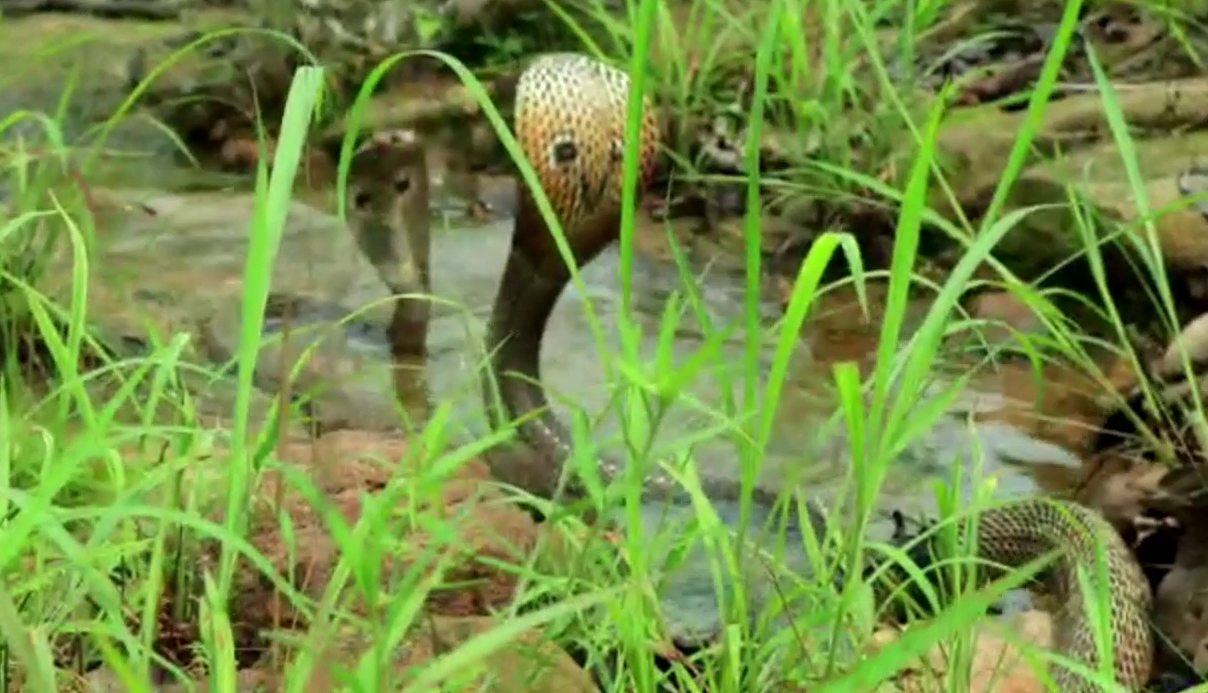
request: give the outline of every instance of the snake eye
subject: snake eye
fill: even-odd
[[[567,139],[563,139],[554,143],[552,150],[553,161],[557,165],[566,165],[572,163],[578,155],[577,148],[573,140]]]
[[[363,209],[368,206],[371,200],[369,192],[364,191],[358,191],[353,198],[353,206],[358,209]]]
[[[410,178],[406,176],[402,176],[394,180],[394,188],[397,194],[402,194],[410,190],[411,183]]]

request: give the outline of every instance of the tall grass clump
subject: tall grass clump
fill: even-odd
[[[953,464],[951,478],[936,483],[940,535],[957,558],[944,566],[952,583],[974,588],[947,603],[925,582],[933,613],[926,623],[869,656],[862,656],[879,621],[877,592],[860,576],[872,557],[884,557],[921,579],[906,550],[867,539],[892,467],[927,435],[974,377],[970,371],[935,392],[945,337],[967,325],[953,314],[985,264],[1045,319],[1056,354],[1105,379],[1080,337],[1058,318],[1048,294],[1024,283],[993,257],[997,243],[1037,208],[1010,209],[1006,201],[1030,154],[1074,32],[1081,2],[1068,3],[999,185],[980,223],[946,220],[928,206],[935,186],[949,191],[936,146],[951,95],[944,91],[921,108],[897,75],[941,16],[943,3],[766,0],[736,9],[718,0],[688,3],[686,22],[665,2],[627,2],[624,21],[597,7],[606,45],[595,30],[574,24],[591,51],[628,67],[636,98],[629,108],[620,250],[622,299],[615,347],[590,301],[584,306],[622,425],[619,453],[628,471],[611,489],[598,480],[592,415],[573,405],[574,472],[587,480],[589,510],[622,526],[611,540],[564,508],[546,507],[547,523],[574,555],[553,569],[537,554],[506,567],[520,578],[521,592],[492,628],[435,657],[406,680],[404,691],[470,684],[465,677],[524,632],[543,629],[580,655],[605,691],[773,691],[792,684],[817,691],[872,691],[939,645],[958,653],[937,689],[965,690],[974,632],[995,599],[1033,576],[1040,562],[989,584],[977,579],[970,541],[958,545],[952,524],[989,504],[992,488],[983,483],[971,500],[960,491],[980,471]],[[242,662],[236,605],[249,574],[272,585],[277,599],[302,616],[306,628],[271,644],[287,690],[304,691],[310,676],[330,666],[332,640],[352,627],[370,643],[344,674],[357,690],[387,690],[397,682],[393,658],[425,618],[425,598],[443,588],[460,517],[444,517],[427,504],[467,462],[508,437],[507,430],[469,442],[455,439],[451,404],[442,401],[416,432],[414,470],[364,499],[355,523],[344,517],[315,481],[283,462],[279,447],[296,407],[282,396],[271,413],[279,423],[256,430],[250,412],[266,302],[302,152],[325,98],[323,69],[308,65],[293,76],[272,159],[258,162],[244,276],[235,402],[228,429],[202,425],[183,376],[218,377],[188,360],[188,338],[181,334],[137,357],[106,357],[86,367],[88,279],[94,258],[93,213],[80,198],[62,195],[56,185],[75,158],[58,125],[64,115],[12,114],[0,122],[0,133],[26,121],[39,124],[52,156],[35,160],[21,139],[4,150],[9,212],[1,229],[6,316],[26,316],[5,324],[5,378],[0,383],[0,570],[0,626],[13,689],[59,690],[99,660],[128,690],[152,690],[163,671],[183,679],[183,665],[164,654],[164,613],[189,632],[215,690],[236,690]],[[674,248],[683,280],[650,336],[633,314],[638,104],[645,93],[677,114],[714,113],[714,83],[755,56],[746,105],[745,311],[740,325],[714,325],[681,248]],[[800,339],[839,253],[863,307],[869,281],[887,285],[886,308],[870,374],[842,362],[830,374],[851,463],[822,537],[803,521],[810,492],[787,478],[783,506],[768,514],[753,503]],[[802,135],[820,127],[830,134],[809,170],[839,189],[872,191],[898,209],[889,269],[869,270],[853,234],[829,229],[817,238],[797,270],[784,317],[769,328],[760,318],[762,195],[769,185],[793,186],[793,170],[765,180],[760,145],[768,125]],[[281,486],[313,503],[339,556],[318,598],[299,589],[303,565],[281,571],[249,541],[252,512],[269,471]],[[704,551],[722,626],[718,644],[661,669],[652,652],[669,637],[663,599],[666,581],[691,551]],[[441,52],[413,51],[392,55],[368,76],[352,107],[337,178],[339,214],[361,112],[376,86],[398,62],[420,55],[444,61],[475,95],[547,222],[577,287],[588,296],[562,229],[497,104],[465,65]],[[871,170],[844,128],[846,108],[882,96],[868,122],[891,122],[912,153],[901,190]],[[727,440],[744,490],[736,509],[709,496],[693,462],[695,447],[707,439]],[[688,522],[649,526],[641,478],[656,467],[680,480],[690,500]],[[942,282],[924,281],[917,270],[924,228],[964,244],[962,259]],[[58,306],[39,291],[35,260],[66,249],[72,270],[69,306]],[[1145,200],[1129,134],[1109,84],[1099,70],[1105,110],[1135,193]],[[49,391],[28,390],[17,340],[32,333],[55,374]],[[1099,231],[1087,220],[1077,228],[1109,318],[1120,327],[1101,259]],[[675,407],[691,408],[711,421],[704,429],[669,443],[655,439]],[[1111,636],[1104,591],[1091,588],[1104,669],[1086,674],[1108,683]],[[1138,254],[1158,286],[1167,286],[1150,221]],[[688,320],[707,338],[686,358],[674,338]],[[690,394],[692,384],[717,377],[723,401],[712,404]],[[410,549],[408,569],[387,579],[381,570],[387,555]],[[907,308],[923,292],[930,303],[920,326],[907,330]],[[745,339],[741,362],[729,363],[720,346],[735,331]],[[294,551],[300,541],[288,513],[277,507],[282,541]],[[890,18],[900,26],[889,62],[879,28]],[[417,550],[399,527],[437,538]],[[118,383],[102,397],[90,385],[101,376]],[[857,63],[876,77],[869,85],[850,78]],[[762,570],[776,599],[767,599],[752,576]],[[809,571],[789,569],[793,552],[808,556]],[[115,119],[130,112],[145,84],[124,103]],[[1173,299],[1165,289],[1158,298],[1173,320]],[[165,401],[175,413],[166,421],[156,413]],[[1105,584],[1102,564],[1087,582]],[[351,614],[353,600],[370,606]]]

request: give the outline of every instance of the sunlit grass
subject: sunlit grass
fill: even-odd
[[[745,162],[758,173],[764,123],[804,134],[819,126],[832,134],[807,168],[837,190],[868,190],[897,207],[894,253],[888,270],[868,271],[853,235],[838,230],[820,234],[797,271],[783,319],[767,328],[758,313],[762,281],[760,194],[773,184],[811,192],[821,185],[794,169],[770,180],[749,176],[744,234],[747,293],[742,325],[712,325],[678,247],[684,289],[669,301],[655,334],[646,334],[631,314],[634,249],[636,138],[627,138],[620,278],[624,309],[616,314],[620,345],[613,347],[593,306],[587,304],[589,323],[612,388],[624,440],[617,452],[630,470],[613,490],[589,483],[588,505],[622,526],[618,543],[607,544],[572,513],[550,513],[551,533],[572,549],[556,561],[541,550],[507,568],[521,577],[521,592],[493,629],[440,656],[407,680],[407,690],[427,690],[473,668],[525,630],[544,628],[583,654],[605,690],[770,691],[789,683],[815,691],[868,691],[940,644],[953,646],[957,660],[937,689],[962,691],[972,656],[972,633],[996,597],[1030,577],[1026,568],[946,604],[927,587],[937,615],[869,658],[857,658],[878,624],[874,591],[857,576],[871,555],[886,555],[917,576],[904,551],[866,539],[891,466],[926,434],[973,377],[970,371],[938,393],[927,390],[943,358],[943,338],[969,325],[955,314],[980,265],[991,265],[1005,287],[1039,310],[1049,331],[1044,359],[1061,357],[1107,383],[1084,338],[1062,321],[1047,292],[1025,285],[993,257],[995,245],[1034,209],[1010,209],[1009,192],[1024,167],[1074,30],[1080,2],[1069,3],[990,208],[977,225],[942,218],[928,207],[931,189],[948,186],[937,163],[937,134],[949,107],[946,92],[921,107],[884,64],[878,22],[891,17],[905,27],[894,46],[908,63],[918,37],[942,18],[941,3],[760,2],[737,10],[718,0],[691,3],[684,23],[662,3],[640,0],[604,23],[603,38],[577,27],[590,49],[631,70],[635,90],[678,114],[710,113],[718,105],[712,88],[737,66],[753,71]],[[16,288],[5,299],[5,377],[0,383],[0,487],[5,488],[0,565],[8,578],[0,595],[0,624],[12,669],[33,690],[60,690],[71,675],[54,657],[65,648],[104,664],[131,690],[153,690],[153,668],[180,673],[155,650],[161,596],[193,595],[172,603],[179,623],[194,623],[215,690],[234,690],[237,667],[230,601],[244,573],[259,571],[308,626],[280,652],[288,690],[301,691],[316,668],[326,666],[331,632],[354,624],[374,642],[350,672],[362,691],[391,680],[391,656],[424,616],[424,601],[442,582],[460,519],[417,511],[458,469],[509,434],[456,441],[448,403],[440,403],[414,436],[424,441],[422,462],[368,500],[357,523],[348,524],[314,483],[296,470],[282,472],[285,485],[319,507],[340,556],[318,599],[299,590],[295,566],[284,576],[247,540],[253,494],[266,494],[261,474],[283,468],[274,451],[281,429],[253,430],[250,403],[270,278],[304,144],[323,95],[321,70],[307,67],[294,75],[271,166],[262,160],[255,182],[256,212],[249,224],[235,405],[229,430],[206,430],[180,389],[186,364],[183,334],[139,359],[103,359],[100,368],[85,370],[92,216],[64,182],[63,165],[73,154],[56,124],[63,114],[12,113],[0,130],[27,118],[40,124],[50,157],[30,158],[20,140],[5,151],[10,214],[0,230],[7,260],[2,279]],[[827,536],[755,526],[749,493],[735,519],[709,498],[692,461],[692,445],[708,436],[732,441],[735,466],[747,492],[758,479],[801,337],[837,253],[863,306],[868,281],[887,282],[888,295],[873,371],[863,378],[853,364],[837,364],[832,372],[838,420],[850,441],[850,470]],[[667,637],[658,588],[688,546],[706,550],[724,629],[717,648],[661,671],[651,653]],[[681,480],[691,500],[692,520],[671,538],[644,524],[640,476],[656,466]],[[763,533],[758,560],[779,568],[792,542],[811,559],[813,573],[773,578],[792,615],[792,629],[773,619],[774,604],[755,614],[746,540]],[[422,53],[445,61],[478,99],[527,186],[538,187],[506,120],[469,69],[445,55],[411,51],[391,57],[369,76],[352,108],[358,114],[378,81],[400,62]],[[1098,228],[1083,216],[1077,232],[1101,295],[1081,298],[1116,325],[1119,350],[1135,361],[1103,269]],[[872,127],[873,149],[895,138],[908,138],[910,158],[900,186],[884,180],[850,144],[848,127]],[[959,264],[937,285],[917,276],[920,239],[929,226],[966,246]],[[957,468],[936,490],[942,520],[953,520],[990,502],[992,483],[970,500],[956,490],[981,471]],[[65,307],[38,293],[38,273],[50,252],[70,253],[73,290]],[[46,349],[54,380],[48,391],[28,387],[14,339],[32,332]],[[652,445],[671,408],[686,406],[708,414],[714,424],[683,441]],[[1102,100],[1135,196],[1145,198],[1120,105],[1105,87]],[[381,574],[382,560],[410,530],[438,538],[387,584]],[[1173,323],[1174,309],[1150,223],[1138,246],[1142,270],[1155,275],[1162,312]],[[575,473],[594,478],[595,456],[588,411],[575,414]],[[108,133],[134,108],[141,87],[99,131],[81,166],[95,164]],[[708,337],[696,352],[677,360],[674,336],[687,320]],[[706,374],[722,379],[723,402],[698,402],[688,390]],[[953,583],[969,584],[969,547],[948,539],[958,559],[946,563]],[[720,344],[733,328],[746,339],[742,362],[724,365]],[[919,327],[907,334],[904,316],[922,287],[930,309]],[[536,196],[567,264],[573,257],[547,199]],[[338,208],[356,135],[354,114],[341,151]],[[885,97],[854,126],[844,104],[867,102],[871,93]],[[101,376],[120,380],[116,393],[100,401],[88,384]],[[162,400],[178,401],[177,418],[166,423],[153,415]],[[1098,619],[1100,646],[1110,647],[1109,625]],[[871,66],[871,80],[854,80],[856,64]],[[280,514],[283,539],[295,543],[286,515]],[[639,347],[652,340],[658,355],[647,361]],[[370,606],[358,621],[350,612],[353,602]],[[132,422],[118,416],[125,406],[142,413]],[[631,108],[628,131],[636,132],[639,112]],[[770,348],[773,365],[765,370],[759,356]],[[745,46],[735,59],[724,46]]]

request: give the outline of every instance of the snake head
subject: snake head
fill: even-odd
[[[391,129],[376,132],[354,151],[350,165],[348,193],[349,205],[348,220],[350,228],[361,250],[393,293],[426,293],[428,276],[430,197],[425,144],[414,131],[407,129]]]
[[[621,203],[623,163],[631,83],[626,73],[584,55],[561,53],[541,56],[531,63],[517,82],[515,101],[515,131],[520,144],[559,220],[568,233],[572,233],[590,219],[618,213]],[[638,192],[650,183],[654,171],[659,130],[650,101],[644,98],[641,120],[637,132],[639,141]]]
[[[392,129],[373,133],[354,151],[349,172],[349,194],[352,212],[361,215],[381,215],[387,213],[394,202],[413,191],[413,186],[418,186],[418,173],[425,169],[425,150],[417,134],[411,129]]]

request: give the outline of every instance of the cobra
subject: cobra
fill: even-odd
[[[581,54],[554,54],[537,57],[522,71],[515,86],[514,132],[560,222],[577,265],[584,266],[618,238],[621,212],[622,167],[629,99],[628,75]],[[1017,568],[1055,549],[1062,552],[1043,577],[1064,608],[1055,617],[1055,645],[1059,654],[1089,668],[1098,669],[1099,654],[1090,610],[1095,606],[1084,593],[1077,569],[1083,566],[1094,585],[1098,555],[1106,556],[1112,645],[1114,680],[1129,690],[1140,691],[1150,677],[1155,647],[1147,620],[1153,599],[1139,564],[1114,528],[1096,511],[1071,502],[1034,498],[979,513],[977,556],[993,564]],[[554,498],[571,452],[572,436],[551,410],[542,386],[539,360],[546,324],[571,276],[526,184],[518,175],[515,223],[509,252],[488,325],[487,342],[493,375],[483,387],[494,426],[504,426],[516,420],[517,435],[527,448],[523,453],[487,456],[496,477],[536,495]],[[650,183],[659,138],[653,110],[646,102],[639,130],[639,190]],[[650,474],[644,480],[644,496],[674,499],[683,491],[665,474]],[[1071,669],[1058,665],[1052,676],[1062,691],[1093,692],[1100,689]],[[736,481],[706,477],[701,484],[709,497],[734,501],[742,491]],[[421,289],[427,289],[427,234],[421,247],[412,251],[423,260]],[[621,464],[604,460],[600,473],[607,482],[621,473]],[[776,500],[776,493],[756,488],[754,500],[768,505]],[[497,383],[502,410],[496,410],[493,383]],[[578,492],[573,480],[566,480],[568,492]]]

